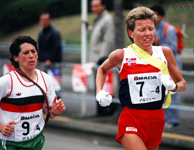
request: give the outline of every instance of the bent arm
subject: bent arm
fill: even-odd
[[[186,89],[186,81],[184,80],[182,75],[181,72],[178,67],[174,56],[170,48],[166,47],[161,48],[163,49],[163,52],[166,58],[167,59],[169,72],[173,80],[177,85],[178,86],[176,92],[184,92]]]
[[[96,94],[101,90],[102,90],[104,85],[107,73],[107,71],[115,67],[121,68],[119,67],[121,66],[124,54],[124,51],[122,49],[118,49],[118,50],[113,51],[109,56],[107,60],[98,68],[96,78]]]

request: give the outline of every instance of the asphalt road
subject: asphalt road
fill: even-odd
[[[45,145],[43,150],[123,150],[123,149],[120,145],[116,143],[112,137],[107,137],[89,134],[71,131],[63,130],[61,129],[51,128],[47,126],[45,129],[45,134],[46,140]]]
[[[45,145],[43,149],[44,150],[89,150],[125,150],[120,145],[116,143],[113,137],[108,137],[99,135],[95,135],[81,132],[77,132],[69,130],[59,129],[61,128],[55,128],[47,126],[44,131],[44,132],[46,139]],[[160,148],[160,150],[182,150],[182,149],[175,147],[170,147],[167,145],[161,145]]]

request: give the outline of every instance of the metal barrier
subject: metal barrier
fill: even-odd
[[[169,107],[169,108],[174,109],[186,111],[190,111],[194,112],[194,91],[194,71],[182,71],[183,78],[186,80],[187,84],[187,89],[185,92],[181,93],[181,102],[179,105],[175,105],[171,104]],[[90,85],[87,94],[84,95],[84,99],[89,100],[94,100],[96,99],[94,93],[95,93],[94,88],[94,82],[92,82],[92,81],[94,77],[89,76],[88,78]],[[117,84],[119,84],[120,83],[116,81],[115,84],[117,85],[114,87],[114,91],[115,93],[113,99],[113,103],[121,104],[118,98],[118,89],[119,91]],[[80,94],[80,93],[73,92],[71,93],[64,93],[64,95],[63,96],[67,98],[71,95],[71,96],[73,99],[82,100],[83,96],[81,99]],[[112,69],[112,70],[115,74],[115,78],[117,81],[119,75],[116,68]],[[64,68],[69,70],[67,71],[71,73],[71,70],[72,65],[69,64],[68,66],[71,68]],[[68,79],[68,82],[71,82],[71,80],[69,81]],[[67,81],[66,78],[65,81]],[[95,69],[97,69],[96,67]]]
[[[63,76],[62,83],[62,87],[64,90],[63,96],[67,98],[70,97],[71,97],[76,100],[82,100],[82,98],[86,99],[87,100],[95,100],[95,84],[94,80],[95,76],[94,74],[87,77],[89,78],[87,79],[89,84],[88,86],[88,90],[84,95],[84,97],[80,97],[81,93],[76,92],[78,93],[72,91],[72,87],[71,80],[72,70],[73,64],[69,63],[62,65],[65,68],[61,69],[63,70]],[[187,84],[187,89],[185,92],[181,93],[181,104],[179,105],[175,105],[171,104],[169,107],[169,108],[186,111],[194,111],[194,88],[194,71],[184,71],[186,70],[182,71],[183,78],[186,80]],[[114,88],[114,92],[113,103],[121,104],[120,103],[118,98],[118,94],[119,86],[116,86],[120,83],[119,82],[118,72],[116,68],[114,68],[111,70],[115,73],[114,76],[114,83],[115,87]],[[93,69],[97,69],[97,66],[96,68]],[[65,91],[67,90],[68,92]]]
[[[187,83],[187,89],[185,92],[181,93],[181,105],[178,106],[174,105],[170,105],[170,108],[182,110],[185,110],[194,111],[194,71],[184,71],[186,70],[182,71],[182,74]],[[63,63],[59,66],[61,66],[62,74],[62,83],[61,83],[63,91],[70,91],[70,93],[79,99],[79,92],[78,94],[73,92],[72,83],[71,81],[73,64],[71,63]],[[120,103],[118,99],[118,94],[119,86],[117,86],[119,83],[119,79],[118,75],[119,75],[116,68],[112,69],[112,70],[114,73],[114,86],[115,84],[114,90],[115,96],[114,94],[113,102],[116,103]],[[95,90],[94,74],[89,76],[88,77],[88,90],[85,95],[94,96]],[[5,63],[9,63],[9,60],[7,59],[0,59],[0,76],[4,75],[3,74],[3,64]],[[95,99],[95,97],[93,98],[90,97],[91,99]],[[43,66],[39,66],[40,68]],[[97,69],[96,67],[95,69]]]
[[[194,94],[194,71],[184,71],[186,70],[182,71],[183,76],[187,83],[187,90],[183,93],[181,95],[181,101],[184,102],[184,103],[178,106],[174,105],[170,105],[170,108],[182,110],[185,110],[194,111],[194,104],[193,100]],[[62,82],[65,81],[66,84],[62,83],[62,87],[65,91],[65,89],[72,90],[71,83],[72,68],[73,64],[69,63],[63,63],[64,64],[61,64],[63,77]],[[65,44],[63,43],[62,45],[64,54],[80,54],[81,50],[81,46],[78,44]],[[2,57],[5,53],[8,54],[9,54],[8,50],[9,46],[9,43],[1,43],[0,41],[0,49],[1,55]],[[182,57],[189,58],[194,58],[193,49],[184,49],[183,52]],[[94,75],[93,77],[89,76],[91,77],[88,77],[90,81],[89,90],[88,88],[88,93],[94,93],[94,79],[93,81]],[[0,76],[4,75],[3,74],[3,70],[2,69],[3,63],[9,63],[8,56],[7,55],[6,59],[0,59],[0,70],[1,68]],[[115,103],[119,103],[119,100],[117,99],[118,95],[115,95],[116,98],[113,99],[114,104]],[[116,90],[115,91],[116,94],[118,91],[118,86],[115,86]],[[191,106],[183,106],[185,105],[193,105]],[[117,80],[116,83],[117,84],[118,84]],[[115,78],[118,79],[118,77]],[[113,71],[116,72],[118,71]]]
[[[81,45],[79,44],[65,44],[65,42],[63,42],[61,43],[63,54],[80,54],[81,52]],[[0,52],[3,52],[8,53],[9,51],[9,49],[10,43],[0,42]],[[89,50],[89,46],[88,44],[87,50]]]
[[[81,45],[79,44],[67,44],[64,42],[61,43],[63,54],[80,54],[81,52]],[[182,57],[185,57],[194,58],[194,49],[192,49],[184,48],[183,51]],[[8,52],[9,50],[10,43],[0,42],[0,52]],[[87,49],[88,52],[90,48],[90,47],[88,44]]]

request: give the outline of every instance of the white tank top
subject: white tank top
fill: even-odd
[[[18,74],[17,72],[13,71],[9,73],[11,80],[11,89],[9,95],[1,99],[1,122],[2,124],[6,124],[9,122],[13,121],[17,122],[17,123],[13,125],[15,127],[13,132],[10,137],[6,137],[2,135],[1,131],[0,133],[0,137],[1,139],[5,139],[9,141],[14,141],[19,142],[28,140],[32,139],[38,135],[43,129],[45,121],[44,120],[43,115],[44,97],[42,93],[38,87],[31,82],[27,82],[22,79]],[[41,86],[43,90],[47,93],[50,107],[51,105],[55,95],[54,90],[52,92],[52,88],[50,88],[50,81],[48,75],[41,71],[36,69],[37,79],[34,81]]]

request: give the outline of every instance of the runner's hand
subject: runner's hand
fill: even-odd
[[[65,109],[65,104],[64,103],[61,99],[57,100],[57,96],[55,96],[55,97],[52,104],[52,112],[56,115],[58,115],[65,111],[66,107]]]
[[[96,96],[97,101],[98,101],[100,106],[104,107],[109,106],[112,102],[112,96],[107,92],[103,90],[102,90],[98,92]]]
[[[159,75],[159,77],[162,83],[166,88],[166,89],[171,91],[175,89],[176,88],[176,84],[175,83],[171,78],[169,75],[165,75],[161,72]]]
[[[1,129],[1,133],[5,136],[9,136],[8,137],[12,134],[14,130],[14,126],[13,125],[17,123],[14,121],[12,121],[6,124],[7,125],[2,125],[0,131]]]

